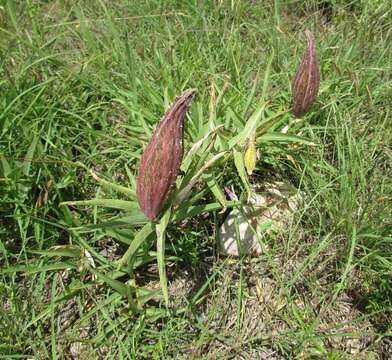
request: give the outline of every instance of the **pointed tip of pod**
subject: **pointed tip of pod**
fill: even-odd
[[[305,35],[307,39],[307,48],[297,72],[292,85],[293,107],[293,112],[296,117],[299,118],[303,116],[307,113],[317,97],[320,83],[320,77],[316,52],[315,47],[315,38],[313,33],[309,30],[305,30]]]
[[[180,96],[176,98],[173,104],[168,110],[160,121],[153,133],[149,142],[142,155],[139,167],[139,173],[137,183],[137,197],[140,208],[150,220],[155,220],[164,208],[179,171],[183,155],[183,126],[185,115],[192,100],[196,93],[196,89],[188,89]]]
[[[309,49],[310,48],[314,48],[315,46],[315,38],[314,33],[307,29],[305,29],[305,32],[304,32],[307,39]]]
[[[193,88],[185,90],[181,96],[180,97],[190,98],[191,101],[193,97],[197,92],[197,89],[196,88]]]

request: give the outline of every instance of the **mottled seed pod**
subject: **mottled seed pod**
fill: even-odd
[[[141,158],[137,183],[137,196],[140,207],[146,216],[151,220],[156,219],[164,207],[169,196],[170,190],[174,184],[179,171],[183,155],[183,144],[184,120],[186,112],[196,92],[196,89],[187,89],[181,96],[177,97],[174,103],[161,120],[152,135],[150,141],[144,151]]]
[[[292,85],[293,101],[293,112],[296,117],[299,118],[306,114],[315,100],[319,89],[320,77],[317,58],[315,48],[315,39],[313,33],[306,29],[305,33],[307,40],[307,48]]]

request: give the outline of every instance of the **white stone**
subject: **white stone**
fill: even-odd
[[[219,252],[223,255],[237,256],[246,254],[257,255],[261,254],[265,237],[274,232],[279,232],[287,227],[293,213],[297,210],[301,196],[297,190],[292,186],[283,182],[275,182],[253,187],[253,193],[249,198],[247,204],[243,206],[232,210],[222,225],[219,232]],[[238,225],[239,238],[235,233]]]

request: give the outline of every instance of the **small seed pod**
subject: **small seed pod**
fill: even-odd
[[[196,92],[196,89],[187,89],[181,96],[177,97],[174,103],[161,120],[153,133],[149,142],[142,155],[139,167],[139,173],[137,183],[137,196],[140,207],[146,216],[151,220],[156,219],[164,207],[177,177],[183,156],[183,144],[184,120],[186,112]]]
[[[299,67],[292,86],[293,100],[293,112],[296,117],[299,118],[306,114],[315,100],[319,89],[320,77],[317,58],[315,50],[315,39],[313,33],[306,29],[305,33],[307,40],[307,50]]]

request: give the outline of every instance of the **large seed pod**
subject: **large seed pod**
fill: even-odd
[[[315,100],[319,89],[320,77],[317,58],[315,50],[315,39],[313,33],[306,29],[305,33],[307,40],[307,49],[292,85],[293,99],[293,113],[298,118],[302,117],[308,111]]]
[[[187,89],[181,96],[177,97],[174,103],[161,120],[154,132],[149,142],[142,155],[139,168],[139,173],[137,183],[137,196],[140,207],[147,217],[152,220],[156,219],[162,210],[169,196],[170,191],[177,177],[183,156],[183,144],[184,120],[186,112],[196,92],[196,89]]]

